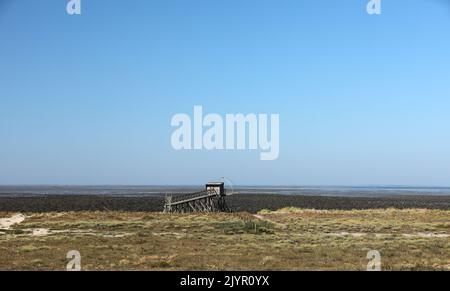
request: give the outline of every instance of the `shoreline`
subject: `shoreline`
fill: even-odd
[[[450,210],[450,196],[430,196],[410,195],[375,197],[349,197],[297,195],[257,194],[239,194],[227,197],[227,202],[234,212],[245,212],[256,213],[262,209],[275,210],[287,207],[292,207],[308,209],[331,210],[376,209],[394,208],[399,209],[429,209]],[[154,196],[125,196],[103,195],[41,195],[37,196],[29,195],[19,196],[0,196],[0,212],[27,212],[31,213],[50,212],[103,211],[155,212],[162,212],[164,203],[164,197],[160,195]]]

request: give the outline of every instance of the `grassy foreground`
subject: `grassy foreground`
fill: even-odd
[[[378,250],[381,255],[381,266],[383,270],[450,270],[450,211],[413,209],[409,210],[354,210],[350,211],[308,210],[285,208],[278,211],[262,211],[255,215],[246,213],[166,215],[157,213],[105,212],[74,212],[35,214],[25,214],[25,220],[0,231],[0,270],[65,270],[67,262],[66,255],[69,250],[78,250],[81,254],[81,265],[83,270],[366,270],[369,261],[366,257],[369,250]],[[15,213],[0,213],[0,218],[12,217]]]

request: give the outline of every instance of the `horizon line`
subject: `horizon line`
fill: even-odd
[[[401,184],[329,184],[234,184],[233,187],[289,187],[296,188],[300,187],[323,188],[329,188],[333,187],[340,188],[347,188],[345,187],[354,188],[375,187],[379,187],[406,188],[446,188],[450,189],[450,185],[445,186],[441,185],[423,185]],[[0,187],[193,187],[204,186],[207,182],[200,184],[43,184],[0,184]]]

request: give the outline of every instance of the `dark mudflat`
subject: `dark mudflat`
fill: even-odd
[[[262,209],[276,210],[285,207],[292,207],[322,209],[341,209],[339,210],[394,208],[400,209],[413,208],[420,208],[450,210],[450,196],[401,196],[375,197],[335,197],[313,196],[287,195],[244,194],[227,197],[228,204],[236,211],[246,211],[254,213]],[[40,196],[30,196],[0,197],[0,211],[13,212],[50,212],[75,211],[162,211],[165,197],[159,196],[130,196],[126,197],[99,195],[56,195]]]

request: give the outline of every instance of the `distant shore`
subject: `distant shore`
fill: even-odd
[[[239,212],[244,211],[255,213],[263,209],[275,210],[287,207],[294,207],[312,209],[333,209],[340,210],[363,209],[374,209],[395,208],[400,209],[417,208],[450,210],[450,196],[391,195],[382,197],[337,197],[269,194],[240,194],[227,197],[228,203],[233,210]],[[0,196],[0,211],[7,212],[56,212],[79,211],[128,211],[137,212],[141,211],[158,212],[163,211],[164,197],[160,195],[152,196],[131,196],[125,197],[105,195],[51,195],[25,196]]]

